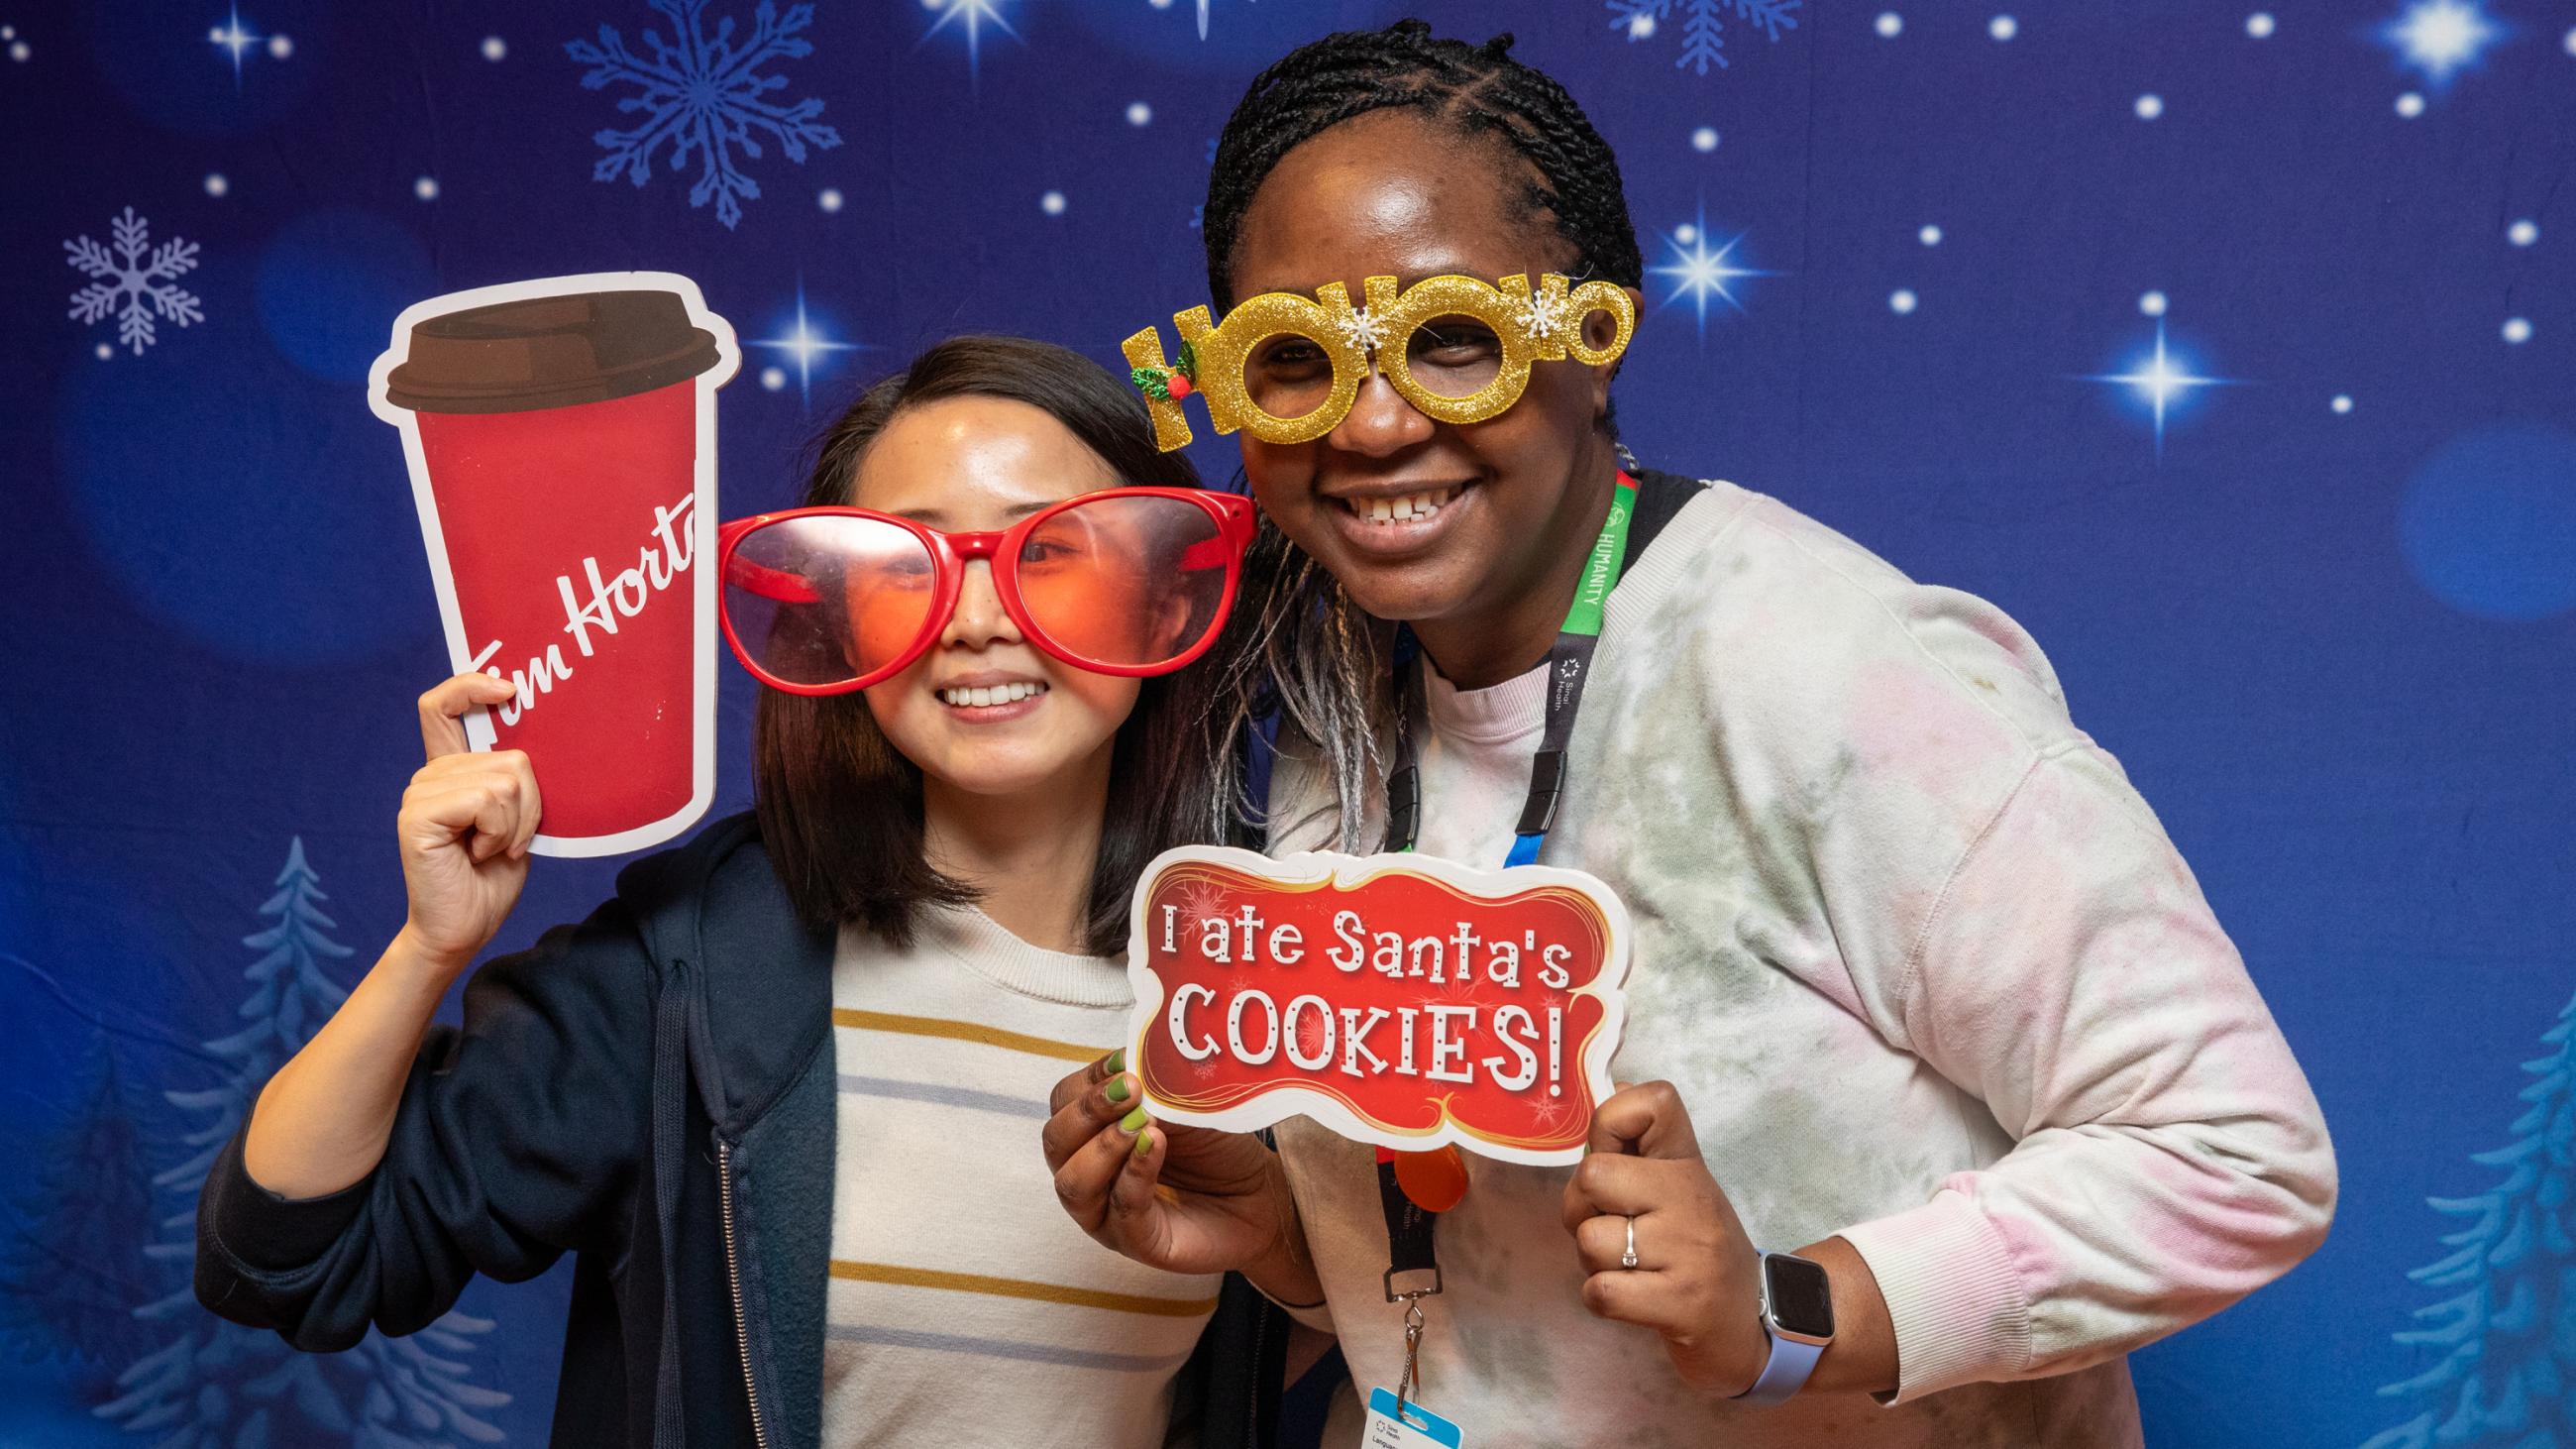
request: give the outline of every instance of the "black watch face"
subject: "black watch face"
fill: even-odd
[[[1833,1337],[1834,1323],[1829,1284],[1824,1268],[1811,1261],[1775,1254],[1764,1259],[1767,1295],[1772,1317],[1781,1328],[1800,1335],[1820,1339]]]

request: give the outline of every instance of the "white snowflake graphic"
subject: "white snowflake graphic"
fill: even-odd
[[[1535,1124],[1544,1132],[1551,1132],[1565,1116],[1567,1109],[1559,1099],[1552,1097],[1534,1099],[1529,1108]]]
[[[1553,337],[1566,327],[1569,321],[1569,306],[1564,297],[1552,295],[1534,288],[1531,296],[1517,307],[1514,319],[1536,339],[1544,340]]]
[[[149,224],[129,206],[112,223],[113,252],[87,235],[65,242],[69,265],[94,280],[71,296],[71,319],[91,325],[114,313],[118,320],[118,340],[138,356],[157,340],[155,315],[180,327],[204,320],[200,298],[170,281],[196,267],[198,244],[174,238],[155,247],[149,240]],[[103,357],[110,351],[101,343]]]
[[[1723,52],[1723,20],[1730,17],[1761,27],[1769,40],[1778,41],[1781,31],[1797,27],[1792,14],[1804,0],[1604,0],[1612,16],[1611,29],[1624,31],[1632,43],[1651,39],[1677,9],[1683,17],[1683,45],[1675,68],[1687,67],[1706,77],[1712,65],[1724,69],[1730,65]]]
[[[1346,344],[1373,353],[1383,346],[1383,328],[1379,320],[1371,316],[1366,308],[1359,308],[1344,317],[1335,317],[1334,324]]]
[[[759,0],[752,33],[740,46],[734,43],[735,21],[725,16],[708,35],[702,20],[710,0],[647,0],[674,23],[674,39],[668,44],[651,28],[641,32],[650,60],[630,52],[617,30],[603,23],[596,43],[580,39],[566,43],[570,57],[593,67],[580,78],[585,90],[628,84],[639,92],[616,102],[620,113],[643,113],[644,121],[631,130],[601,129],[592,139],[607,152],[594,166],[594,180],[608,181],[622,172],[639,188],[649,180],[655,155],[666,140],[672,144],[668,170],[685,171],[694,151],[702,168],[688,199],[693,209],[715,199],[717,219],[729,230],[739,224],[742,200],[760,198],[760,186],[741,170],[737,156],[758,159],[765,154],[756,132],[771,136],[790,161],[803,164],[809,147],[828,150],[842,144],[837,129],[817,121],[825,103],[810,97],[787,106],[764,99],[789,85],[785,77],[760,74],[769,62],[811,55],[812,43],[799,35],[812,23],[813,4],[795,4],[780,14],[771,0]]]

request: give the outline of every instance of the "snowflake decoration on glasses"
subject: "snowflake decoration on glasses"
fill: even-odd
[[[694,209],[715,200],[717,219],[729,230],[739,224],[742,200],[760,198],[760,186],[741,170],[737,156],[759,159],[765,154],[758,135],[767,133],[790,161],[803,164],[809,147],[828,150],[842,144],[837,129],[817,121],[825,103],[811,97],[786,106],[765,99],[789,84],[784,77],[760,74],[768,63],[811,55],[812,43],[799,35],[812,23],[813,5],[797,3],[781,14],[770,0],[758,4],[750,37],[735,45],[735,21],[726,16],[709,36],[702,22],[709,0],[648,0],[649,6],[672,19],[675,34],[670,44],[651,28],[640,35],[651,59],[630,52],[616,28],[602,24],[597,41],[568,41],[569,56],[592,67],[580,80],[586,90],[626,84],[639,92],[616,102],[620,113],[642,113],[644,121],[630,130],[602,129],[592,139],[608,153],[594,165],[594,180],[610,181],[623,172],[637,188],[647,184],[655,155],[666,141],[671,143],[669,171],[685,170],[694,151],[702,168],[688,200]]]
[[[1335,325],[1346,345],[1374,354],[1382,348],[1384,341],[1382,324],[1365,308],[1354,309],[1348,316],[1334,318]]]
[[[205,319],[200,298],[171,281],[196,267],[198,244],[175,238],[155,246],[150,242],[148,223],[129,206],[111,224],[113,251],[86,235],[64,242],[71,266],[94,280],[71,296],[71,319],[93,325],[114,312],[118,320],[118,340],[138,356],[157,340],[155,315],[182,328]],[[102,357],[111,351],[102,344]]]
[[[1629,43],[1651,39],[1677,9],[1682,14],[1682,52],[1673,69],[1689,68],[1694,75],[1706,75],[1710,66],[1726,69],[1726,21],[1729,16],[1762,27],[1762,34],[1777,42],[1781,31],[1798,29],[1797,18],[1789,13],[1806,0],[1604,0],[1610,12],[1610,29],[1627,31]]]
[[[1570,308],[1564,295],[1551,295],[1541,289],[1533,288],[1530,297],[1518,305],[1514,314],[1515,320],[1537,341],[1556,337],[1566,329],[1571,320]]]

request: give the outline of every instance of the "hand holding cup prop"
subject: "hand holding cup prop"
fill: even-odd
[[[508,682],[510,697],[464,717],[473,750],[524,749],[546,794],[545,821],[526,848],[537,854],[584,857],[643,849],[674,837],[701,817],[713,798],[716,613],[712,558],[716,531],[714,392],[740,368],[734,328],[707,308],[695,282],[670,273],[624,272],[537,279],[453,293],[405,308],[369,377],[373,412],[399,429],[453,670]]]

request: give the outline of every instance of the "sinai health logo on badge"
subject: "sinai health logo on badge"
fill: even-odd
[[[740,369],[736,335],[687,277],[639,271],[541,279],[439,296],[405,309],[370,376],[373,411],[399,430],[453,669],[511,680],[515,697],[467,724],[475,747],[525,749],[545,801],[538,853],[582,857],[642,849],[672,838],[700,818],[712,800],[716,622],[712,571],[695,565],[713,553],[716,513],[714,392]]]
[[[1156,858],[1136,891],[1128,960],[1136,995],[1129,1060],[1152,1111],[1168,1121],[1249,1131],[1300,1113],[1343,1135],[1405,1152],[1451,1144],[1503,1160],[1542,1166],[1579,1159],[1596,1105],[1610,1093],[1609,1065],[1623,1027],[1630,938],[1624,908],[1606,885],[1583,873],[1535,865],[1485,871],[1414,853],[1357,857],[1317,851],[1276,860],[1225,847],[1183,847]]]

